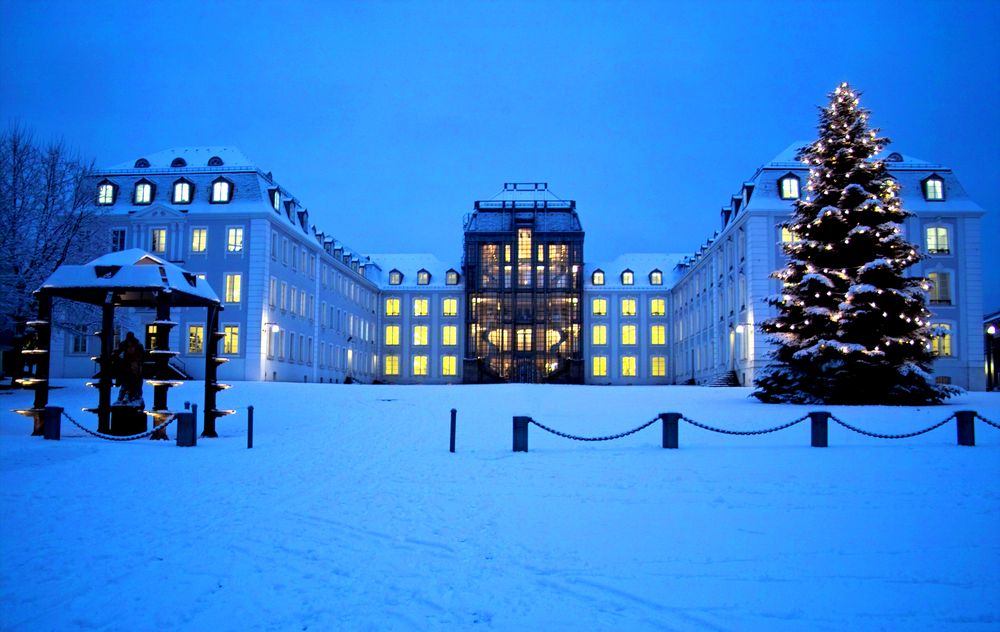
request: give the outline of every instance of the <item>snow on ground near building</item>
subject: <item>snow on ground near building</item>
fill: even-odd
[[[688,387],[474,386],[387,386],[239,383],[221,395],[224,407],[256,406],[255,448],[245,449],[245,412],[220,420],[221,437],[185,449],[166,442],[113,443],[89,437],[65,422],[60,443],[28,436],[28,421],[6,411],[31,401],[27,392],[0,395],[0,628],[7,630],[242,630],[485,629],[508,630],[996,630],[1000,616],[1000,431],[977,422],[977,448],[957,447],[954,422],[914,440],[873,440],[831,425],[829,449],[810,448],[808,423],[766,436],[732,438],[682,424],[679,450],[660,449],[660,423],[629,437],[603,444],[571,442],[530,427],[530,453],[511,453],[511,416],[523,413],[560,429],[591,435],[619,432],[669,410],[729,428],[761,428],[796,419],[811,407],[759,404],[747,398],[749,390]],[[830,408],[847,422],[884,433],[917,430],[967,407],[1000,419],[1000,393],[970,393],[945,406],[921,408]],[[94,428],[94,416],[75,411],[96,401],[96,392],[67,380],[51,399]],[[458,408],[458,452],[448,453],[448,413]],[[200,383],[172,391],[172,402],[198,398]]]

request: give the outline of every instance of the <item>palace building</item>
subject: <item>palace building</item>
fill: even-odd
[[[809,169],[793,157],[801,142],[759,168],[721,208],[719,229],[692,254],[626,254],[607,262],[587,261],[577,202],[556,197],[545,183],[508,183],[493,199],[476,201],[464,224],[464,248],[453,261],[422,254],[362,254],[311,224],[307,206],[234,147],[174,148],[92,173],[86,189],[107,227],[108,251],[140,248],[205,278],[223,300],[220,328],[223,355],[231,360],[219,368],[219,379],[242,380],[424,384],[507,382],[751,385],[756,372],[767,364],[770,344],[755,326],[771,313],[764,299],[780,289],[769,274],[783,265],[782,242],[792,238],[780,225],[790,217]],[[940,333],[933,341],[935,379],[973,389],[985,388],[982,330],[981,208],[970,200],[950,168],[893,153],[884,158],[901,187],[903,207],[914,213],[902,229],[927,255],[912,271],[931,280],[930,307]],[[100,343],[82,324],[53,331],[52,376],[89,376],[97,372],[93,357]],[[204,364],[204,321],[181,312],[169,345],[181,352],[172,362],[179,374],[201,378]],[[153,331],[153,312],[126,311],[116,330]]]

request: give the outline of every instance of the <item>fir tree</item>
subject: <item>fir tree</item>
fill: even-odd
[[[929,375],[931,329],[926,304],[927,280],[903,276],[904,270],[920,259],[917,248],[902,237],[901,224],[910,214],[901,207],[897,183],[888,175],[884,162],[876,157],[890,141],[868,127],[869,112],[859,107],[859,95],[844,82],[830,96],[829,106],[821,109],[818,141],[800,149],[796,158],[811,166],[806,195],[796,202],[794,218],[786,224],[794,239],[783,248],[790,261],[772,276],[783,282],[782,293],[767,300],[779,313],[761,325],[777,344],[773,363],[757,378],[755,396],[766,402],[861,404],[915,404],[938,403],[958,390],[933,383]]]

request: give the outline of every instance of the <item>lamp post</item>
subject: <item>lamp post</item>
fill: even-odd
[[[1000,356],[1000,344],[998,344],[997,329],[996,325],[992,323],[986,327],[984,340],[985,346],[985,353],[987,381],[987,391],[992,391],[999,386],[996,365],[998,356]]]

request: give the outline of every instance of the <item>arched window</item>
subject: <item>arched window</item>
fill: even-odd
[[[659,269],[655,269],[649,273],[649,281],[651,285],[662,285],[662,273]]]
[[[172,200],[174,204],[187,204],[191,203],[193,196],[193,184],[189,181],[183,178],[174,182],[173,189],[173,195]]]
[[[402,283],[403,275],[399,270],[394,269],[389,272],[389,285],[399,285]]]
[[[223,166],[224,164],[223,160],[217,156],[212,156],[208,161],[207,166],[214,167]]]
[[[605,281],[604,272],[599,269],[592,272],[592,285],[599,286],[604,285]]]
[[[935,226],[927,226],[925,229],[925,248],[927,253],[940,255],[945,254],[950,254],[951,246],[950,241],[950,232],[948,227],[939,225]]]
[[[213,182],[212,186],[211,203],[228,203],[232,200],[233,187],[232,183],[228,180],[224,178],[218,178]]]
[[[117,194],[117,186],[109,180],[104,180],[98,184],[97,191],[97,204],[103,206],[113,205],[116,200]]]
[[[953,328],[951,324],[945,323],[931,323],[932,336],[930,342],[930,349],[933,356],[940,357],[949,357],[953,355],[952,338]]]
[[[922,188],[924,195],[926,201],[942,201],[945,199],[944,194],[944,182],[942,178],[936,175],[932,175],[922,181]]]
[[[892,152],[887,156],[886,161],[889,162],[903,162],[903,156],[897,152]]]
[[[280,209],[280,203],[281,199],[280,190],[276,188],[271,189],[271,203],[273,208],[277,213]]]
[[[621,273],[621,281],[622,285],[634,285],[634,275],[633,271],[627,269]]]
[[[182,157],[178,157],[173,159],[170,166],[173,168],[182,168],[187,166],[186,162]]]
[[[446,285],[458,285],[460,276],[458,272],[453,269],[449,269],[446,274]]]
[[[136,183],[134,191],[133,203],[137,205],[148,205],[153,201],[155,190],[154,185],[146,179],[142,179]]]
[[[930,304],[947,305],[952,304],[951,291],[951,273],[948,271],[937,270],[928,272],[927,277],[929,284],[928,296]]]
[[[151,166],[148,160],[144,158],[140,158],[134,163],[134,167],[138,169],[139,168],[147,168]]]
[[[417,285],[428,285],[431,277],[430,273],[425,269],[420,269],[417,274]]]
[[[800,181],[799,177],[791,173],[788,173],[779,180],[779,191],[781,199],[790,200],[799,199],[800,195]]]

